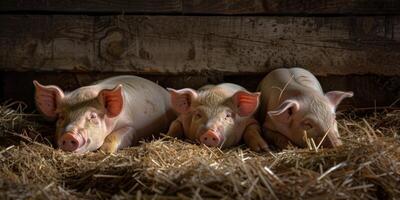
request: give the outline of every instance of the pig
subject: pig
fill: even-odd
[[[57,120],[56,125],[56,142],[59,148],[65,151],[81,153],[92,151],[99,149],[107,153],[112,153],[122,148],[137,144],[139,140],[167,131],[170,123],[177,117],[171,107],[169,93],[165,89],[153,82],[139,77],[126,75],[113,77],[93,83],[92,85],[81,87],[71,92],[65,93],[58,87],[54,85],[41,85],[38,81],[34,80],[36,105],[38,109],[43,115],[49,119]]]
[[[224,148],[236,145],[243,139],[250,148],[255,151],[268,151],[268,146],[261,136],[261,129],[258,123],[254,118],[253,115],[257,110],[259,103],[259,93],[250,93],[242,87],[238,85],[229,83],[225,83],[217,85],[208,85],[204,86],[197,91],[190,88],[186,88],[178,90],[168,88],[171,95],[171,101],[173,109],[179,114],[178,118],[171,124],[167,135],[173,137],[185,137],[192,141],[201,143],[211,147],[217,147]]]
[[[264,136],[268,141],[274,143],[280,149],[286,148],[290,144],[300,147],[306,147],[305,134],[307,138],[311,138],[315,141],[316,145],[320,144],[325,147],[339,147],[342,143],[337,126],[335,111],[340,102],[345,98],[352,97],[354,92],[331,91],[324,94],[321,85],[315,76],[307,70],[300,68],[279,68],[269,73],[259,84],[258,89],[261,93],[261,102],[259,116],[263,122]]]

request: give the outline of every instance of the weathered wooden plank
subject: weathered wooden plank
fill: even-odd
[[[0,0],[0,12],[30,11],[64,12],[96,12],[127,13],[132,13],[130,12],[139,13],[182,13],[182,0],[60,0]]]
[[[297,66],[304,67],[319,75],[332,74],[336,75],[359,74],[400,75],[400,16],[380,17],[280,17],[216,16],[212,17],[200,16],[79,16],[58,15],[54,16],[14,16],[2,15],[0,19],[0,27],[4,27],[0,33],[0,70],[23,71],[89,71],[150,73],[154,74],[169,73],[208,73],[212,72],[231,73],[265,73],[275,68]]]
[[[123,0],[32,0],[2,0],[0,3],[0,12],[27,11],[67,12],[96,12],[127,13],[151,13],[160,14],[164,13],[205,14],[235,14],[233,15],[242,14],[399,14],[400,10],[400,2],[397,0],[305,0],[131,0],[129,1]]]
[[[184,13],[197,14],[226,14],[230,15],[247,14],[307,14],[390,14],[388,13],[396,14],[400,14],[400,1],[394,0],[222,0],[218,1],[210,0],[183,0],[183,7]]]

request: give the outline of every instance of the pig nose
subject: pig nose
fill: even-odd
[[[333,139],[325,138],[325,139],[322,144],[322,146],[326,147],[327,148],[335,148],[341,146],[343,144],[341,140],[339,138],[335,139]]]
[[[333,140],[329,143],[331,143],[331,147],[338,147],[344,144],[342,142],[340,139],[336,139],[334,140]]]
[[[71,152],[76,150],[83,145],[83,139],[79,135],[69,132],[65,133],[64,133],[62,137],[60,139],[59,146],[62,150]]]
[[[220,134],[212,130],[208,130],[207,132],[200,136],[200,142],[208,146],[213,147],[218,147],[222,139],[221,138]]]

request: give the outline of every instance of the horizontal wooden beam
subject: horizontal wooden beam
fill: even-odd
[[[60,0],[0,0],[0,12],[32,11],[59,12],[86,12],[90,13],[97,12],[102,13],[106,12],[119,13],[129,13],[133,12],[138,13],[182,13],[182,0]]]
[[[0,12],[31,11],[62,12],[85,12],[92,13],[96,12],[129,13],[145,13],[164,14],[168,13],[185,14],[220,14],[224,15],[253,14],[390,14],[398,14],[400,10],[400,2],[396,0],[323,0],[132,0],[128,1],[124,0],[33,0],[2,0],[0,3]]]
[[[373,74],[382,75],[400,75],[400,16],[344,17],[284,17],[262,16],[108,16],[61,15],[48,16],[40,15],[15,16],[0,15],[0,71],[40,71],[101,72],[129,72],[153,74],[165,74],[234,73],[265,73],[279,67],[304,67],[319,75]]]
[[[270,15],[275,14],[286,15],[317,14],[344,14],[348,15],[361,14],[398,14],[400,10],[400,2],[395,0],[314,0],[234,0],[221,0],[217,1],[213,0],[183,0],[183,5],[184,13],[197,14],[223,14],[232,15],[249,14],[268,14]]]

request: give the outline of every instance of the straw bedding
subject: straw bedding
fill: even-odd
[[[104,199],[108,198],[119,199],[244,199],[394,199],[400,198],[400,144],[399,140],[400,110],[383,110],[379,113],[363,114],[361,117],[354,112],[347,112],[338,116],[339,127],[344,143],[342,147],[335,149],[317,149],[311,145],[309,149],[291,148],[282,152],[256,153],[249,151],[245,146],[224,150],[215,149],[169,138],[155,140],[108,155],[98,152],[79,155],[55,150],[51,145],[52,124],[43,123],[40,116],[33,114],[24,114],[22,104],[0,106],[0,199]]]

